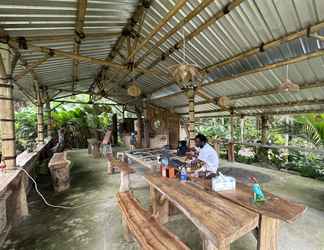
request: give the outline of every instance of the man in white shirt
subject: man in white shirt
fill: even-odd
[[[195,142],[196,146],[199,150],[198,160],[202,161],[204,164],[202,168],[198,170],[197,171],[197,172],[201,171],[205,171],[207,175],[216,175],[218,167],[219,167],[219,158],[217,153],[214,148],[210,145],[208,144],[206,136],[202,135],[203,134],[198,134],[195,138]]]

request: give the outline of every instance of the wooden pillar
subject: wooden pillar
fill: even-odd
[[[189,132],[189,147],[194,147],[195,145],[195,105],[194,107],[195,90],[193,89],[188,89],[186,92],[187,98],[188,96],[189,115],[189,124],[188,128]]]
[[[44,115],[43,104],[42,100],[41,93],[40,89],[37,89],[37,144],[39,145],[44,144]]]
[[[112,127],[113,131],[112,134],[112,145],[117,145],[118,143],[118,129],[117,114],[113,114],[112,119]]]
[[[150,147],[149,130],[149,122],[150,122],[148,118],[148,114],[147,105],[145,101],[143,103],[143,108],[144,124],[144,137],[143,146],[144,148],[148,148]]]
[[[13,82],[11,78],[11,53],[8,44],[0,43],[0,118],[2,147],[2,157],[5,162],[8,169],[12,169],[16,167],[16,146],[15,139],[16,141],[15,126],[15,118],[13,100]]]
[[[139,111],[137,114],[136,127],[136,133],[137,131],[136,140],[136,144],[138,145],[136,145],[139,149],[142,145],[142,115]]]
[[[264,115],[262,115],[261,118],[261,142],[262,144],[266,144],[267,143],[268,129],[268,116]]]
[[[240,139],[241,143],[244,143],[244,131],[245,119],[246,118],[242,117],[240,119]]]
[[[53,132],[53,126],[52,119],[51,108],[50,101],[48,100],[46,101],[46,105],[47,121],[47,135],[48,137],[52,137],[54,133]]]
[[[234,136],[234,120],[233,111],[231,112],[230,121],[230,141],[228,145],[228,160],[230,161],[234,161],[235,159]]]

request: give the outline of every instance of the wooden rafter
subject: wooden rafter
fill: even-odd
[[[324,100],[322,99],[315,99],[311,100],[302,101],[288,102],[280,103],[272,104],[274,103],[268,104],[255,105],[243,106],[235,107],[231,107],[231,110],[237,111],[244,110],[265,110],[277,108],[292,107],[300,106],[317,105],[324,105]],[[222,112],[227,111],[229,110],[216,109],[218,110],[213,110],[199,111],[195,113],[197,114],[204,114]],[[181,115],[185,115],[190,114],[187,112],[185,113],[178,113]]]
[[[309,36],[309,35],[317,32],[324,28],[324,22],[320,22],[316,24],[305,29],[295,32],[289,34],[273,40],[254,48],[249,49],[245,51],[227,59],[221,62],[214,64],[208,66],[202,69],[208,73],[215,70],[216,69],[239,61],[243,59],[248,57],[253,56],[267,49],[275,48],[284,43],[298,39],[305,36]],[[151,92],[153,93],[171,85],[175,83],[170,83],[156,89]]]
[[[234,112],[233,116],[240,117],[256,116],[267,115],[279,115],[298,114],[317,113],[322,113],[324,112],[324,108],[318,108],[316,109],[307,109],[292,111],[274,111],[247,113],[243,113]],[[209,118],[226,117],[231,117],[231,115],[229,114],[221,114],[219,115],[215,114],[217,115],[203,116],[199,116],[195,118],[198,119]]]
[[[21,79],[26,75],[32,71],[30,70],[32,70],[42,64],[46,62],[47,62],[50,57],[50,55],[45,55],[44,58],[41,59],[33,63],[29,64],[25,68],[22,72],[14,77],[14,80],[18,80]]]
[[[82,40],[85,36],[83,29],[86,14],[87,8],[87,0],[78,0],[77,3],[77,11],[75,25],[75,33],[74,42],[73,53],[79,55],[80,53],[80,48]],[[79,81],[80,75],[80,65],[79,60],[73,60],[73,65],[72,69],[73,73],[73,82],[72,89],[74,89],[74,84]]]
[[[186,16],[180,21],[179,21],[175,27],[174,27],[156,43],[142,56],[136,61],[135,66],[136,67],[140,65],[145,59],[148,55],[152,53],[152,51],[153,51],[161,46],[164,42],[178,31],[186,24],[195,17],[210,4],[216,0],[204,0],[194,9]]]
[[[151,39],[172,17],[185,5],[188,0],[178,0],[176,4],[168,13],[160,22],[149,34],[140,45],[138,45],[136,49],[132,51],[130,57],[134,57],[138,51],[144,47]]]
[[[127,66],[115,63],[112,62],[108,60],[104,60],[91,57],[77,54],[71,52],[67,52],[62,50],[45,47],[36,46],[32,44],[28,43],[28,49],[32,50],[33,51],[49,54],[52,56],[54,56],[73,59],[74,60],[84,61],[90,63],[95,64],[112,67],[113,68],[117,70],[128,70]],[[134,70],[145,74],[166,74],[162,72],[155,70],[149,70],[143,69],[138,68]],[[17,50],[19,46],[20,45],[12,41],[10,43],[13,48],[14,46]]]
[[[39,36],[35,35],[29,36],[26,34],[25,38],[27,42],[30,42],[36,44],[39,42],[51,42],[51,41],[55,42],[70,41],[74,39],[75,35],[55,35],[55,34],[48,36]],[[88,40],[92,40],[104,38],[113,38],[117,37],[122,33],[118,32],[113,32],[109,33],[84,33],[84,39]],[[21,39],[20,35],[19,37],[11,36],[11,39],[16,41],[17,43]]]
[[[179,41],[174,45],[168,49],[167,49],[165,53],[161,53],[161,55],[147,67],[147,69],[151,69],[161,62],[162,61],[166,59],[176,51],[183,47],[184,43],[184,40],[187,41],[187,42],[191,40],[216,22],[221,18],[228,14],[229,12],[238,6],[246,0],[234,0],[227,5],[226,5],[223,9],[216,13],[192,32],[186,36],[185,37],[184,39]],[[148,95],[153,93],[159,90],[160,88],[154,90],[149,93],[147,93]],[[143,75],[141,73],[136,76],[136,80],[137,79]]]
[[[260,96],[264,96],[276,94],[278,93],[278,89],[277,88],[273,88],[271,89],[262,90],[258,91],[248,92],[240,94],[230,95],[226,96],[231,100],[233,101],[247,98],[251,98]],[[319,81],[319,82],[299,84],[300,90],[304,90],[309,89],[320,87],[324,87],[324,82]],[[214,99],[207,100],[196,102],[195,101],[195,106],[203,105],[212,103],[216,103],[217,99],[218,98],[214,98]],[[182,108],[184,108],[188,106],[187,104],[182,104],[184,105],[178,105],[173,107],[173,109]]]
[[[243,72],[235,75],[225,76],[226,77],[221,77],[216,80],[203,84],[203,87],[222,83],[226,81],[232,80],[249,75],[262,72],[264,71],[271,70],[284,66],[301,62],[315,58],[319,57],[324,56],[324,50],[319,50],[314,52],[294,57],[295,58],[290,58],[277,62],[270,64],[264,65],[264,66],[249,70]],[[179,95],[184,94],[184,91],[179,91],[179,92],[164,96],[157,99],[164,99],[170,97],[178,96]],[[165,85],[163,88],[166,87]],[[162,89],[162,87],[159,88]]]

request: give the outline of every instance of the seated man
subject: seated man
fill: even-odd
[[[198,149],[199,154],[198,155],[198,160],[203,162],[203,166],[195,172],[197,173],[203,171],[205,172],[207,177],[212,177],[216,175],[218,167],[219,167],[219,158],[217,153],[213,147],[209,144],[208,144],[206,136],[202,134],[198,134],[195,138],[195,144]]]

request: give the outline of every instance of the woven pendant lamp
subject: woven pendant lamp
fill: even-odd
[[[136,97],[140,96],[142,91],[141,90],[137,83],[135,82],[134,82],[128,87],[127,92],[129,96]]]
[[[183,63],[176,64],[168,68],[173,78],[176,82],[178,86],[182,89],[195,88],[200,86],[202,82],[202,77],[201,70],[197,65],[191,64],[186,63],[186,48],[185,35],[183,30]]]
[[[230,108],[231,104],[231,99],[229,97],[225,96],[220,96],[222,97],[219,97],[217,101],[217,105],[222,109],[225,109]]]

